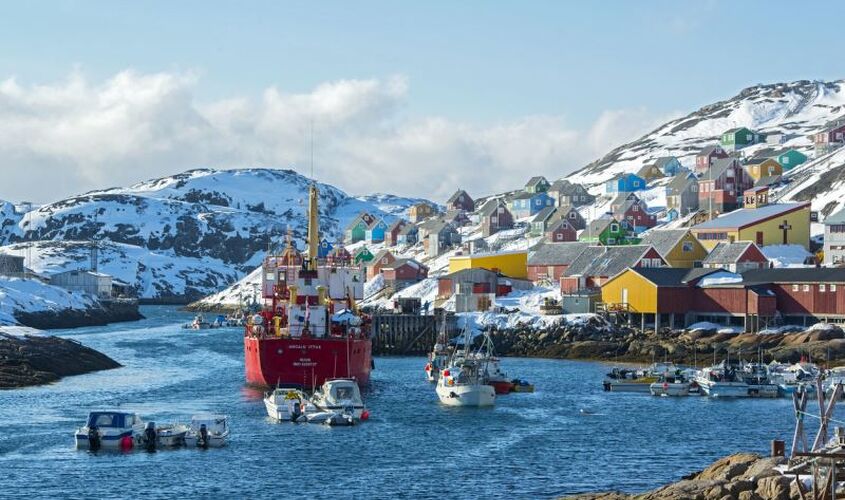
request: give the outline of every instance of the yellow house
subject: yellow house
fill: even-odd
[[[482,268],[499,272],[509,277],[527,279],[527,251],[514,251],[512,252],[506,252],[483,254],[474,254],[451,257],[449,261],[449,273],[453,273],[464,269],[477,268]]]
[[[692,232],[705,248],[712,250],[719,242],[754,241],[758,246],[786,244],[798,244],[809,250],[810,228],[810,203],[784,203],[761,206],[756,208],[745,208],[733,211],[691,228]]]
[[[756,181],[757,181],[764,177],[779,176],[783,174],[783,167],[775,160],[771,158],[750,158],[745,164],[745,171]]]
[[[700,263],[706,258],[708,251],[692,233],[689,229],[652,229],[643,235],[641,244],[653,246],[670,267],[679,268],[694,268],[696,263]]]
[[[629,268],[611,278],[601,286],[601,293],[602,301],[610,308],[623,308],[632,312],[653,314],[657,312],[657,285],[638,273],[636,269]]]

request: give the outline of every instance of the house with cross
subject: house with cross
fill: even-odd
[[[756,204],[754,208],[746,207],[720,216],[692,227],[692,232],[705,248],[711,250],[719,243],[728,243],[740,241],[752,241],[759,246],[787,244],[798,244],[809,250],[810,228],[810,202],[798,203]]]

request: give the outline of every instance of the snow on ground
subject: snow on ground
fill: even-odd
[[[691,331],[700,330],[715,330],[719,333],[725,333],[730,334],[741,333],[745,330],[741,327],[732,327],[710,322],[702,321],[690,325],[687,329]]]
[[[25,336],[46,335],[44,331],[29,327],[17,325],[0,325],[0,341],[4,337],[24,338]]]
[[[71,292],[59,287],[49,285],[35,279],[11,278],[1,277],[0,282],[0,325],[16,325],[15,312],[22,312],[61,311],[68,309],[83,310],[98,306],[97,300],[91,296],[76,292]]]
[[[382,274],[379,274],[372,279],[366,282],[364,288],[364,297],[365,299],[372,296],[384,288],[384,278]]]
[[[805,330],[805,328],[795,325],[783,325],[783,326],[767,328],[758,332],[759,335],[767,335],[788,333],[797,332],[801,332]]]
[[[802,245],[790,244],[788,245],[769,245],[761,247],[763,254],[772,262],[774,267],[806,267],[805,260],[814,256],[806,250]]]
[[[261,303],[262,299],[261,294],[261,280],[262,268],[258,267],[246,276],[234,284],[219,292],[204,298],[199,302],[203,305],[210,306],[239,306],[244,304]]]
[[[811,326],[806,329],[808,331],[822,331],[833,330],[841,327],[837,325],[823,322],[819,322]]]

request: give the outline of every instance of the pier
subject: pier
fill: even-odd
[[[418,298],[398,299],[395,309],[387,311],[380,311],[373,315],[371,337],[373,341],[373,354],[384,355],[424,355],[432,351],[439,332],[443,332],[450,338],[456,336],[458,332],[455,314],[436,308],[432,314],[426,314],[422,309]]]

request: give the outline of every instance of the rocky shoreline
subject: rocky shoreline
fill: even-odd
[[[628,494],[617,492],[590,493],[564,497],[573,500],[772,500],[787,500],[800,497],[797,486],[793,479],[780,474],[774,467],[786,463],[785,457],[762,457],[756,454],[739,453],[718,460],[703,470],[684,477],[679,481],[644,493]]]
[[[673,331],[665,328],[657,332],[610,324],[600,317],[591,317],[581,322],[569,323],[545,330],[522,328],[491,331],[491,336],[499,354],[505,356],[633,362],[643,363],[664,359],[690,365],[712,362],[714,350],[719,361],[728,353],[743,355],[747,358],[756,358],[759,351],[767,361],[798,362],[803,355],[824,362],[829,360],[832,365],[845,363],[845,332],[836,325],[826,329],[811,329],[798,333],[749,334],[720,333],[716,330],[690,330]]]
[[[139,311],[137,302],[128,302],[124,303],[117,302],[99,307],[84,310],[78,309],[48,310],[31,312],[19,311],[15,313],[15,319],[22,325],[40,330],[74,328],[86,326],[102,326],[110,323],[136,321],[144,318]]]
[[[0,389],[18,388],[54,382],[65,376],[77,375],[121,367],[121,365],[106,355],[72,340],[47,335],[11,335],[0,330]]]

